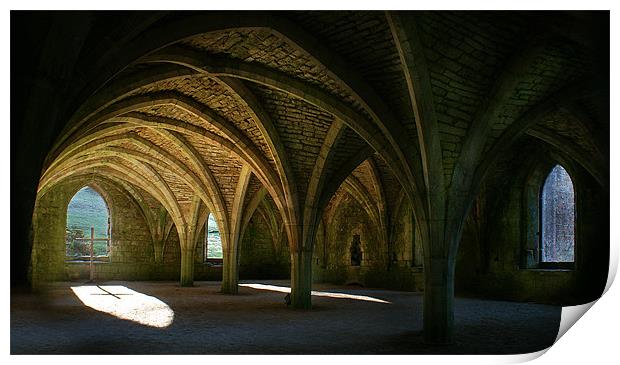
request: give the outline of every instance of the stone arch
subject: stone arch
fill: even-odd
[[[151,246],[149,220],[143,209],[149,209],[135,199],[137,195],[128,191],[119,177],[112,174],[94,174],[88,171],[78,171],[53,184],[52,188],[38,194],[33,222],[37,222],[33,230],[33,255],[30,267],[34,288],[43,288],[49,283],[58,280],[71,280],[88,277],[88,260],[83,257],[79,259],[67,257],[65,247],[65,228],[67,224],[69,205],[78,192],[85,187],[91,188],[104,202],[109,221],[105,222],[107,233],[95,230],[95,238],[106,236],[111,239],[106,257],[95,250],[94,268],[95,278],[111,278],[108,267],[123,265],[123,258],[139,256],[143,259],[153,258],[153,253],[148,253]],[[138,221],[146,223],[138,230],[140,238],[145,236],[148,241],[141,241],[144,249],[139,253],[129,250],[125,243],[129,238],[125,216],[129,211],[131,217],[138,217]],[[88,248],[82,251],[82,256],[89,256]],[[140,271],[131,268],[132,276]],[[85,231],[85,237],[90,237],[90,231]],[[99,265],[103,261],[106,265]]]
[[[143,58],[141,62],[169,62],[179,64],[216,77],[232,77],[246,80],[261,84],[276,89],[303,100],[332,114],[344,122],[355,131],[372,146],[372,148],[388,161],[395,171],[399,171],[398,176],[405,186],[416,187],[417,183],[409,184],[414,180],[412,171],[406,168],[401,170],[401,161],[391,149],[393,144],[385,140],[384,134],[362,115],[351,107],[318,88],[280,72],[269,69],[263,66],[243,63],[237,60],[223,60],[211,57],[206,57],[196,52],[176,48],[170,51],[166,49]],[[407,178],[402,173],[408,174]]]
[[[541,218],[541,242],[540,255],[541,263],[549,262],[554,263],[574,262],[575,234],[575,210],[574,187],[571,177],[568,173],[560,164],[556,164],[547,175],[541,191],[541,200],[539,206]],[[556,196],[560,195],[561,201],[557,201]],[[557,227],[561,225],[566,227]]]
[[[227,59],[226,66],[212,65],[212,67],[216,67],[215,74],[212,69],[206,72],[221,77],[238,77],[261,83],[261,77],[265,80],[269,80],[268,86],[283,89],[289,93],[296,92],[296,96],[306,100],[312,99],[311,104],[317,105],[327,110],[332,113],[335,111],[341,114],[345,121],[350,125],[359,133],[363,134],[362,137],[372,144],[373,148],[378,151],[387,160],[394,166],[400,166],[400,161],[409,161],[406,166],[412,166],[409,154],[402,153],[400,146],[409,146],[405,143],[395,143],[395,140],[402,134],[388,132],[386,141],[384,134],[387,130],[382,120],[378,118],[379,113],[375,113],[374,108],[369,108],[367,103],[365,108],[374,116],[374,120],[380,126],[379,130],[384,129],[380,132],[376,129],[373,123],[369,123],[365,118],[358,113],[332,97],[319,90],[315,90],[307,85],[306,83],[297,81],[280,73],[258,67],[254,67],[248,70],[248,65],[238,63]],[[416,186],[415,177],[410,168],[395,168],[395,170],[400,176],[401,181],[409,181],[404,184],[406,190]],[[273,194],[279,198],[275,200],[282,210],[284,206],[289,207],[293,205],[289,203],[296,201],[295,195],[292,189],[285,186],[286,194]],[[286,226],[289,233],[289,242],[299,241],[299,233],[293,234],[293,227],[300,227],[295,223],[301,212],[294,215],[284,212],[283,216],[287,217],[288,222]],[[364,103],[369,100],[376,106],[382,106],[381,98],[375,98],[372,89],[362,87],[360,88],[365,90],[364,94],[366,98],[356,97]],[[159,62],[157,61],[169,62],[170,60],[160,60],[156,59],[158,56],[167,52],[167,48],[142,58],[139,62]],[[266,185],[268,189],[273,186],[277,187],[276,179],[271,178],[270,183]],[[315,225],[304,223],[302,230],[309,229]],[[388,108],[379,109],[385,112],[380,115],[390,116]],[[235,70],[235,66],[241,72],[236,74],[233,73],[227,74],[230,70]],[[348,80],[356,80],[355,76],[348,74]],[[257,169],[256,173],[260,176],[264,169]],[[397,128],[399,123],[392,123],[392,129]],[[109,107],[100,109],[103,115]],[[204,69],[199,67],[194,68],[199,71]],[[220,67],[223,72],[218,72],[217,67]],[[358,78],[358,87],[364,83],[359,83],[360,78]],[[283,83],[278,81],[280,79],[287,80]],[[310,231],[307,236],[312,237]],[[118,100],[121,105],[123,100]],[[290,204],[284,204],[281,202],[287,202]],[[340,71],[346,70],[341,67]],[[275,78],[271,75],[278,75]],[[178,52],[175,49],[173,53]],[[410,194],[412,197],[416,194]],[[258,79],[255,75],[259,75]],[[290,85],[294,85],[292,89]],[[329,105],[329,109],[325,108]]]
[[[500,43],[508,46],[495,57],[483,57],[495,74],[485,77],[483,69],[464,72],[458,59],[451,80],[463,80],[476,96],[455,95],[454,107],[446,108],[433,96],[447,90],[429,83],[434,75],[447,75],[431,68],[436,58],[450,62],[452,55],[432,56],[436,48],[442,49],[440,42],[421,42],[423,13],[375,13],[370,20],[380,23],[381,38],[367,54],[364,39],[332,47],[334,36],[328,31],[314,27],[324,21],[319,14],[220,13],[177,15],[166,13],[145,16],[131,33],[111,29],[92,14],[78,20],[73,47],[59,45],[59,54],[67,53],[66,62],[45,58],[38,67],[28,61],[24,85],[33,85],[23,117],[22,141],[43,142],[31,145],[33,156],[18,157],[18,161],[28,162],[19,176],[19,189],[33,202],[35,184],[44,165],[45,181],[39,192],[48,190],[47,181],[57,182],[75,174],[109,173],[117,180],[150,188],[175,218],[183,235],[190,236],[195,214],[203,207],[193,199],[199,195],[206,205],[214,195],[209,189],[208,176],[193,157],[194,140],[169,121],[143,134],[158,134],[173,143],[171,157],[139,140],[120,140],[100,149],[85,149],[65,164],[55,159],[83,135],[101,133],[102,138],[117,138],[104,125],[137,121],[158,111],[129,108],[130,101],[147,105],[149,96],[167,105],[163,113],[170,117],[187,105],[178,106],[179,93],[152,93],[139,100],[133,92],[138,86],[205,73],[229,88],[240,102],[230,104],[252,114],[269,148],[249,136],[224,126],[212,133],[237,149],[238,155],[231,159],[236,175],[241,168],[238,160],[248,163],[281,211],[290,242],[303,250],[311,248],[316,218],[354,167],[374,150],[387,161],[409,197],[421,227],[426,256],[425,335],[432,342],[448,342],[452,339],[453,311],[453,261],[463,222],[491,161],[502,153],[502,147],[526,133],[561,150],[564,155],[581,156],[582,164],[600,183],[606,180],[605,164],[590,162],[578,147],[564,143],[559,130],[544,130],[534,121],[560,103],[581,102],[605,133],[605,103],[605,93],[592,106],[579,95],[592,91],[576,78],[592,78],[605,88],[605,62],[597,51],[585,57],[582,50],[556,56],[565,60],[542,88],[535,78],[536,90],[519,99],[515,122],[500,133],[506,121],[498,116],[504,102],[508,108],[517,104],[507,101],[516,84],[531,82],[527,67],[538,43],[522,35],[563,33],[563,25],[551,27],[535,22],[534,32],[524,21],[506,22],[513,31],[506,37],[489,33],[487,50]],[[275,152],[285,154],[269,121],[244,86],[251,91],[276,90],[317,107],[359,134],[366,146],[352,148],[343,152],[335,142],[323,150],[337,155],[338,167],[319,162],[309,207],[302,206],[306,197],[298,195],[284,158],[269,156]],[[236,29],[262,29],[286,43],[320,72],[306,76],[281,66],[224,56],[229,47],[221,47],[222,52],[188,52],[179,41],[202,34]],[[461,126],[444,126],[452,137],[464,132],[465,148],[442,149],[438,114],[442,108],[458,112]],[[41,55],[46,56],[69,27],[51,16],[50,42]],[[224,214],[234,211],[232,193],[237,176],[227,175],[221,186],[227,187]],[[571,31],[570,42],[582,36],[585,44],[598,44],[585,33],[587,27]],[[139,122],[118,133],[145,131]],[[40,137],[31,133],[39,124],[34,120],[46,121]],[[462,51],[457,44],[444,44],[444,49],[456,54]],[[367,211],[389,223],[380,205],[377,214],[372,207]],[[28,243],[26,223],[20,225],[21,241]],[[489,154],[478,161],[488,134]],[[344,58],[358,53],[360,62],[344,62]],[[307,289],[308,280],[293,280],[296,286]],[[236,230],[238,217],[226,216]],[[54,151],[44,151],[56,136]],[[557,55],[541,56],[542,65]],[[576,87],[570,99],[565,86]],[[248,43],[247,47],[262,51],[263,47]],[[126,28],[130,22],[122,19],[117,22]],[[483,27],[470,33],[487,34]],[[483,75],[466,81],[468,74]],[[102,164],[96,164],[98,156],[105,156]],[[209,113],[196,103],[198,112]],[[166,162],[154,164],[162,155]],[[360,190],[348,183],[351,192]],[[150,120],[150,127],[162,122]],[[460,23],[456,16],[449,23]],[[575,44],[561,44],[571,49]],[[432,27],[442,28],[441,21]]]
[[[546,156],[532,156],[526,164],[521,179],[523,183],[523,193],[522,198],[524,223],[522,229],[523,235],[521,255],[521,268],[542,268],[541,248],[542,230],[542,195],[545,182],[555,166],[561,166],[569,176],[575,176],[576,162],[552,151]],[[580,245],[577,219],[582,205],[581,188],[579,181],[571,177],[571,181],[574,195],[575,220],[574,224],[575,232],[574,250],[576,257]],[[565,267],[575,267],[572,265],[558,265]],[[546,268],[555,266],[542,264]]]
[[[110,241],[107,242],[106,252],[104,256],[109,257],[112,237],[111,233],[112,231],[112,217],[114,210],[113,206],[110,204],[111,200],[108,193],[95,181],[90,181],[86,182],[81,186],[72,190],[70,194],[72,193],[71,197],[67,203],[66,211],[67,211],[66,227],[69,228],[69,213],[71,204],[80,192],[85,189],[90,189],[102,200],[105,208],[106,216],[106,231],[105,235]],[[83,231],[84,237],[92,235],[91,232]],[[100,238],[100,232],[94,231],[94,237]],[[94,256],[98,256],[96,252]],[[82,228],[88,228],[87,226]],[[66,255],[69,255],[68,251]]]

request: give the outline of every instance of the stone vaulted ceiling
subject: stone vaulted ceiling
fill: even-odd
[[[98,73],[84,75],[93,82],[91,96],[76,108],[46,161],[39,187],[39,195],[64,178],[84,174],[99,174],[146,190],[164,206],[177,226],[187,225],[196,199],[215,215],[223,232],[228,232],[256,194],[268,194],[288,227],[307,227],[315,224],[335,193],[344,190],[360,201],[377,220],[398,203],[400,189],[412,201],[416,216],[421,219],[434,215],[429,197],[443,193],[445,202],[459,208],[462,191],[472,191],[497,156],[522,135],[528,134],[575,155],[600,181],[605,181],[605,141],[601,139],[600,106],[588,100],[599,92],[592,86],[598,64],[590,49],[583,46],[581,34],[563,34],[536,14],[490,13],[283,12],[279,13],[245,13],[157,14],[134,30],[122,21],[101,45],[93,41],[107,30],[99,27],[87,38],[85,55],[116,62]],[[566,16],[562,21],[580,21]]]

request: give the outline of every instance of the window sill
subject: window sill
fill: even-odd
[[[88,264],[90,263],[90,259],[66,259],[65,262],[67,264]],[[106,264],[110,263],[110,259],[107,257],[104,258],[94,259],[92,264]]]
[[[203,267],[204,266],[213,267],[218,267],[216,268],[223,267],[223,259],[218,259],[210,258],[206,260],[208,261],[202,262]]]
[[[526,269],[521,269],[521,271],[544,272],[573,272],[576,270],[573,268],[524,268]]]

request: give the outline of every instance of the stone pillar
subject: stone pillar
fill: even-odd
[[[163,254],[164,238],[162,237],[158,237],[153,241],[154,251],[154,259],[155,263],[160,264],[164,263],[163,262]]]
[[[232,245],[231,244],[232,248],[224,252],[223,262],[222,281],[221,292],[227,294],[238,294],[238,262],[239,262],[237,253],[238,251],[236,245]]]
[[[430,258],[425,266],[424,313],[423,321],[424,335],[424,342],[431,344],[453,344],[454,304],[454,263],[452,263],[446,258]]]
[[[304,250],[300,250],[291,252],[291,307],[299,309],[311,309],[311,304],[312,271],[312,251]]]
[[[183,287],[189,287],[193,286],[194,272],[194,262],[195,250],[181,247],[181,274],[180,285]]]
[[[228,239],[227,244],[223,244],[224,248],[223,268],[223,274],[221,292],[228,294],[237,294],[238,290],[239,242],[242,235],[241,229],[244,212],[244,202],[252,173],[249,164],[244,164],[241,170],[235,193],[230,222],[230,229],[227,235]]]

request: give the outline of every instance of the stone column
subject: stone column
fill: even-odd
[[[230,230],[228,234],[227,244],[224,245],[223,272],[222,285],[221,292],[229,294],[238,294],[238,288],[239,242],[242,235],[241,229],[244,212],[244,202],[252,173],[249,164],[244,164],[241,170],[237,184],[230,218]]]
[[[425,342],[431,344],[448,344],[453,343],[454,303],[454,264],[451,259],[443,258],[433,258],[426,260],[425,271],[424,312],[423,320],[424,338]]]
[[[183,287],[189,287],[193,286],[194,274],[194,262],[195,250],[181,247],[181,274],[180,285]]]
[[[221,292],[227,294],[238,294],[238,254],[237,244],[231,244],[232,248],[229,249],[224,252],[223,262],[222,281]]]
[[[312,270],[312,251],[304,250],[299,250],[291,252],[291,307],[299,309],[310,309],[311,307]]]
[[[154,251],[154,259],[155,263],[160,264],[164,263],[163,262],[163,254],[164,238],[162,237],[158,237],[153,240]]]

